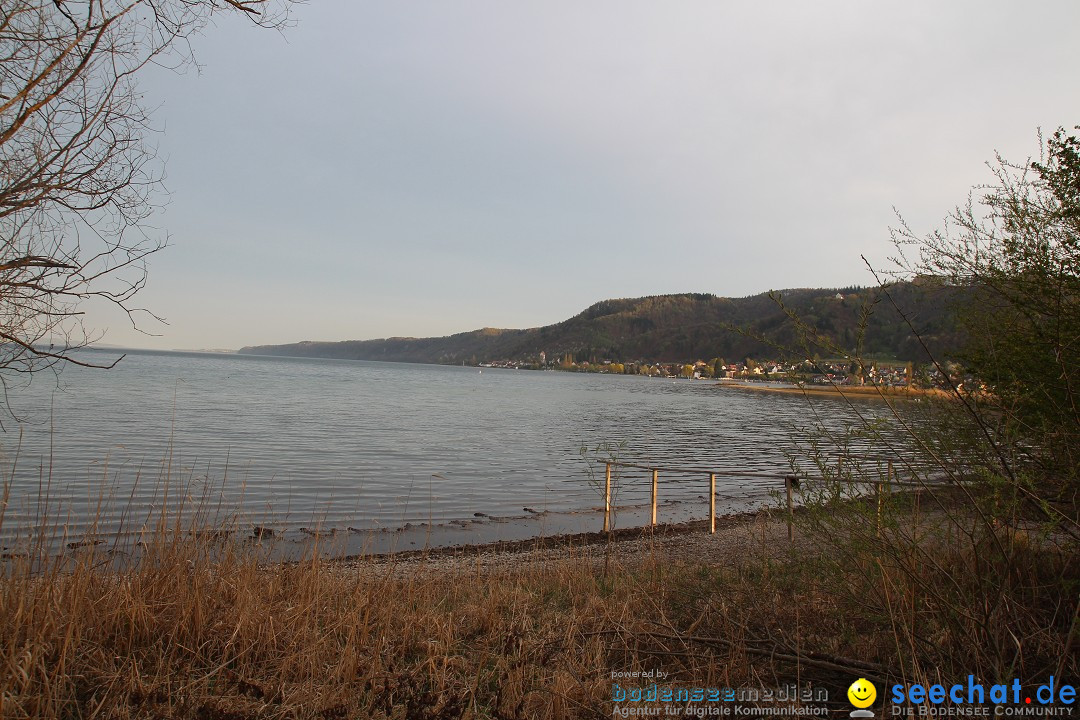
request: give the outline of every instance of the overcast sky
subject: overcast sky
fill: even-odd
[[[163,132],[153,140],[167,160],[168,204],[153,223],[169,232],[171,247],[152,258],[149,283],[138,303],[166,318],[169,325],[145,324],[160,337],[139,336],[113,315],[93,314],[90,321],[108,330],[103,343],[157,348],[237,348],[245,344],[441,335],[484,327],[530,327],[561,321],[600,299],[680,292],[743,296],[776,288],[870,284],[860,253],[881,264],[888,255],[894,205],[917,230],[932,230],[973,185],[989,179],[984,163],[998,152],[1019,160],[1037,151],[1036,131],[1080,124],[1080,3],[1074,2],[692,2],[493,2],[314,0],[296,11],[297,26],[280,36],[228,18],[194,41],[201,73],[151,73],[140,86]]]

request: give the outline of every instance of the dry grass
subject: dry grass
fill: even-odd
[[[885,502],[878,530],[876,504],[872,498],[852,500],[839,507],[820,506],[804,515],[809,535],[816,539],[823,577],[835,578],[835,598],[840,605],[854,609],[871,628],[890,631],[881,637],[895,646],[887,654],[893,674],[927,684],[970,674],[1004,683],[1018,677],[1023,683],[1053,675],[1059,679],[1080,677],[1080,656],[1076,652],[1080,614],[1080,556],[1076,537],[1066,525],[1047,523],[1038,518],[1013,517],[1011,522],[997,522],[986,510],[992,503],[979,488],[971,487],[963,494],[951,489],[892,496]]]
[[[906,633],[922,633],[931,620],[935,574],[919,585],[885,562],[875,576],[857,564],[838,572],[835,552],[813,550],[810,542],[787,545],[782,525],[760,517],[729,526],[719,542],[699,535],[494,556],[334,563],[314,556],[301,563],[267,563],[256,546],[161,526],[137,559],[117,568],[100,547],[87,547],[35,570],[27,560],[7,560],[0,588],[0,714],[5,718],[55,717],[70,718],[574,718],[611,717],[612,672],[663,670],[672,686],[769,688],[794,682],[828,687],[837,701],[854,675],[886,681],[934,676],[929,655],[921,659]],[[1060,653],[1068,618],[1059,617],[1040,638],[1039,658]],[[845,571],[859,592],[882,590],[871,598],[837,590]],[[1039,607],[1011,610],[1026,621],[1041,618]],[[962,662],[963,648],[953,646],[949,662]],[[941,636],[939,642],[960,642],[966,638]],[[877,612],[893,603],[893,616]],[[919,612],[914,624],[901,619]]]
[[[255,550],[242,544],[219,544],[184,533],[162,531],[129,566],[115,570],[94,547],[33,573],[27,561],[8,561],[0,590],[0,687],[4,718],[41,717],[349,718],[354,717],[454,718],[549,718],[611,716],[611,672],[664,669],[672,683],[723,686],[776,684],[782,664],[762,658],[747,615],[738,608],[775,610],[777,628],[790,623],[791,580],[771,555],[735,562],[679,559],[657,549],[622,560],[618,549],[599,547],[551,553],[537,560],[518,553],[491,564],[474,559],[339,564],[316,558],[296,564],[264,564]]]

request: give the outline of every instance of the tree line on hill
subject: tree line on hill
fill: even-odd
[[[287,344],[244,347],[238,352],[248,354],[444,364],[500,362],[551,364],[568,355],[592,363],[671,363],[713,358],[778,358],[798,346],[800,329],[788,321],[793,313],[823,337],[842,347],[860,346],[862,355],[906,361],[925,362],[929,352],[946,354],[961,341],[951,309],[964,290],[933,278],[920,278],[890,286],[888,302],[880,288],[796,289],[739,298],[724,298],[709,294],[692,293],[605,300],[560,323],[532,329],[483,329],[435,338],[396,338],[331,342],[309,341]],[[921,340],[913,338],[909,320],[917,326]]]

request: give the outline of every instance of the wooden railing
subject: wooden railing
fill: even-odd
[[[610,532],[610,521],[612,506],[612,468],[627,468],[651,471],[650,525],[657,526],[658,478],[660,472],[688,475],[707,475],[709,479],[709,533],[716,534],[716,477],[731,477],[743,479],[760,479],[782,481],[785,489],[788,539],[794,541],[794,491],[804,481],[821,481],[827,478],[791,474],[724,471],[704,468],[657,466],[611,460],[605,462],[604,509],[603,532]],[[926,481],[904,481],[899,478],[894,468],[894,459],[850,454],[838,454],[836,477],[827,479],[855,485],[873,485],[877,502],[877,532],[880,536],[885,494],[893,487],[911,487],[917,490],[933,486],[937,483]],[[844,460],[868,460],[883,465],[884,477],[879,474],[877,479],[843,478]]]
[[[652,475],[650,507],[651,525],[657,525],[658,477],[660,472],[665,472],[686,475],[709,475],[709,532],[715,534],[716,530],[716,477],[730,477],[775,480],[784,480],[789,511],[788,524],[789,539],[793,539],[794,535],[792,519],[794,511],[793,488],[798,486],[799,480],[798,476],[790,474],[786,475],[769,473],[737,472],[697,468],[655,466],[617,461],[605,461],[604,516],[603,532],[610,532],[610,523],[612,492],[612,467],[641,469],[651,471]]]

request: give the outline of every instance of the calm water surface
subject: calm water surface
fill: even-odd
[[[714,382],[405,364],[134,351],[111,371],[66,367],[57,386],[44,376],[12,394],[11,403],[21,422],[6,421],[0,448],[12,491],[1,532],[6,538],[36,526],[45,507],[53,520],[59,515],[68,538],[90,530],[135,529],[166,502],[165,486],[194,499],[224,487],[221,507],[249,522],[270,525],[286,533],[314,527],[361,530],[397,529],[422,523],[459,527],[524,517],[583,517],[582,528],[597,529],[592,511],[602,502],[588,475],[580,450],[603,443],[626,444],[619,457],[631,461],[748,472],[786,472],[798,426],[810,425],[813,413],[803,397],[719,389]],[[707,477],[661,477],[662,520],[704,515]],[[720,478],[720,509],[739,510],[768,499],[776,481]],[[647,472],[625,474],[617,502],[626,509],[648,503]],[[836,428],[855,421],[855,413],[841,401],[814,400],[817,413]],[[865,403],[857,411],[870,416],[884,409]],[[87,356],[99,362],[109,356],[94,352]]]

